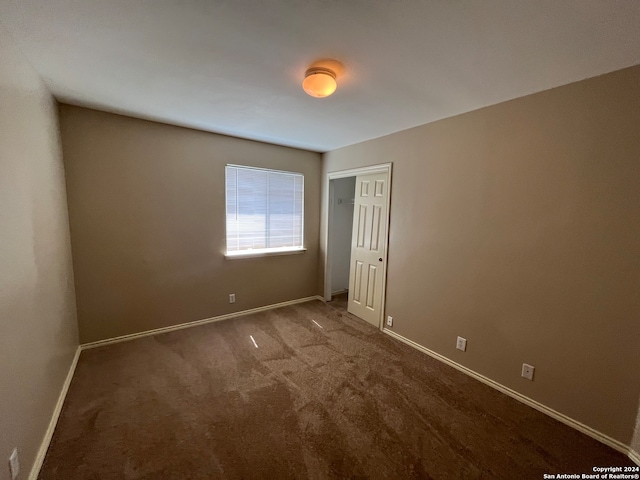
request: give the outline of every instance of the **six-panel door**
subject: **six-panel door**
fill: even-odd
[[[383,291],[382,286],[382,281],[385,269],[386,257],[385,252],[386,216],[388,193],[387,172],[356,176],[356,186],[352,237],[348,311],[378,327],[380,323]]]

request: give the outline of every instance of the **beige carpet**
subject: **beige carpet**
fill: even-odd
[[[542,479],[544,473],[590,473],[593,466],[633,465],[625,456],[556,421],[387,336],[344,311],[344,301],[327,305],[316,301],[208,325],[94,349],[83,352],[39,479],[140,479],[378,479]]]

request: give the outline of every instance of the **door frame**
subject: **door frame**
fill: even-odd
[[[388,190],[386,210],[384,244],[385,249],[384,256],[384,271],[382,277],[382,294],[379,323],[379,329],[383,331],[384,325],[384,319],[386,300],[386,282],[387,276],[390,217],[392,174],[392,162],[331,172],[326,173],[324,191],[326,219],[327,228],[325,229],[323,241],[325,246],[324,261],[324,301],[331,301],[331,276],[332,272],[331,263],[331,258],[330,232],[332,227],[333,217],[333,210],[331,202],[333,195],[333,189],[331,184],[331,180],[342,178],[375,173],[386,173],[388,182]]]

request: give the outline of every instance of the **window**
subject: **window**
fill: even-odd
[[[227,256],[232,257],[245,255],[303,251],[303,215],[304,193],[304,175],[297,173],[287,172],[231,165],[227,165],[225,173],[226,181],[226,224]]]

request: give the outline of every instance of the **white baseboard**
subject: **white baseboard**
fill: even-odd
[[[383,332],[392,337],[460,371],[485,384],[541,412],[575,429],[628,456],[631,460],[640,465],[640,456],[627,445],[578,421],[505,386],[466,367],[451,360],[446,357],[431,350],[397,333],[385,328]]]
[[[54,432],[72,379],[82,350],[131,340],[142,337],[183,329],[214,322],[269,310],[276,308],[317,300],[325,301],[321,296],[312,296],[299,299],[241,311],[205,319],[171,326],[99,341],[80,345],[77,349],[71,365],[59,396],[50,422],[43,439],[28,477],[29,480],[37,480]]]
[[[205,319],[123,336],[80,345],[77,349],[75,355],[60,393],[49,424],[28,477],[29,480],[37,480],[56,427],[64,402],[77,365],[81,351],[85,349],[88,349],[110,344],[128,341],[133,339],[197,326],[259,312],[315,300],[320,300],[324,302],[324,298],[320,296],[312,296],[295,300],[283,302],[209,318]]]
[[[316,300],[325,301],[322,296],[312,296],[304,298],[232,313],[202,320],[195,321],[148,331],[81,345],[77,349],[64,382],[49,424],[44,436],[28,478],[30,480],[37,480],[54,432],[82,350],[86,348],[94,348],[99,346],[122,342],[138,338],[196,326],[286,306]],[[640,454],[624,444],[600,432],[490,379],[388,329],[383,329],[384,333],[486,384],[511,397],[576,429],[628,456],[635,464],[640,465]]]
[[[64,382],[55,407],[50,421],[28,477],[29,480],[36,480],[39,474],[56,427],[64,402],[78,362],[81,351],[81,347],[77,347],[74,357]]]
[[[146,337],[188,328],[229,319],[282,307],[317,300],[325,301],[321,296],[316,295],[299,299],[264,306],[240,311],[199,320],[174,325],[145,331],[87,343],[80,345],[81,349],[89,349],[117,343],[129,341],[138,338]]]

